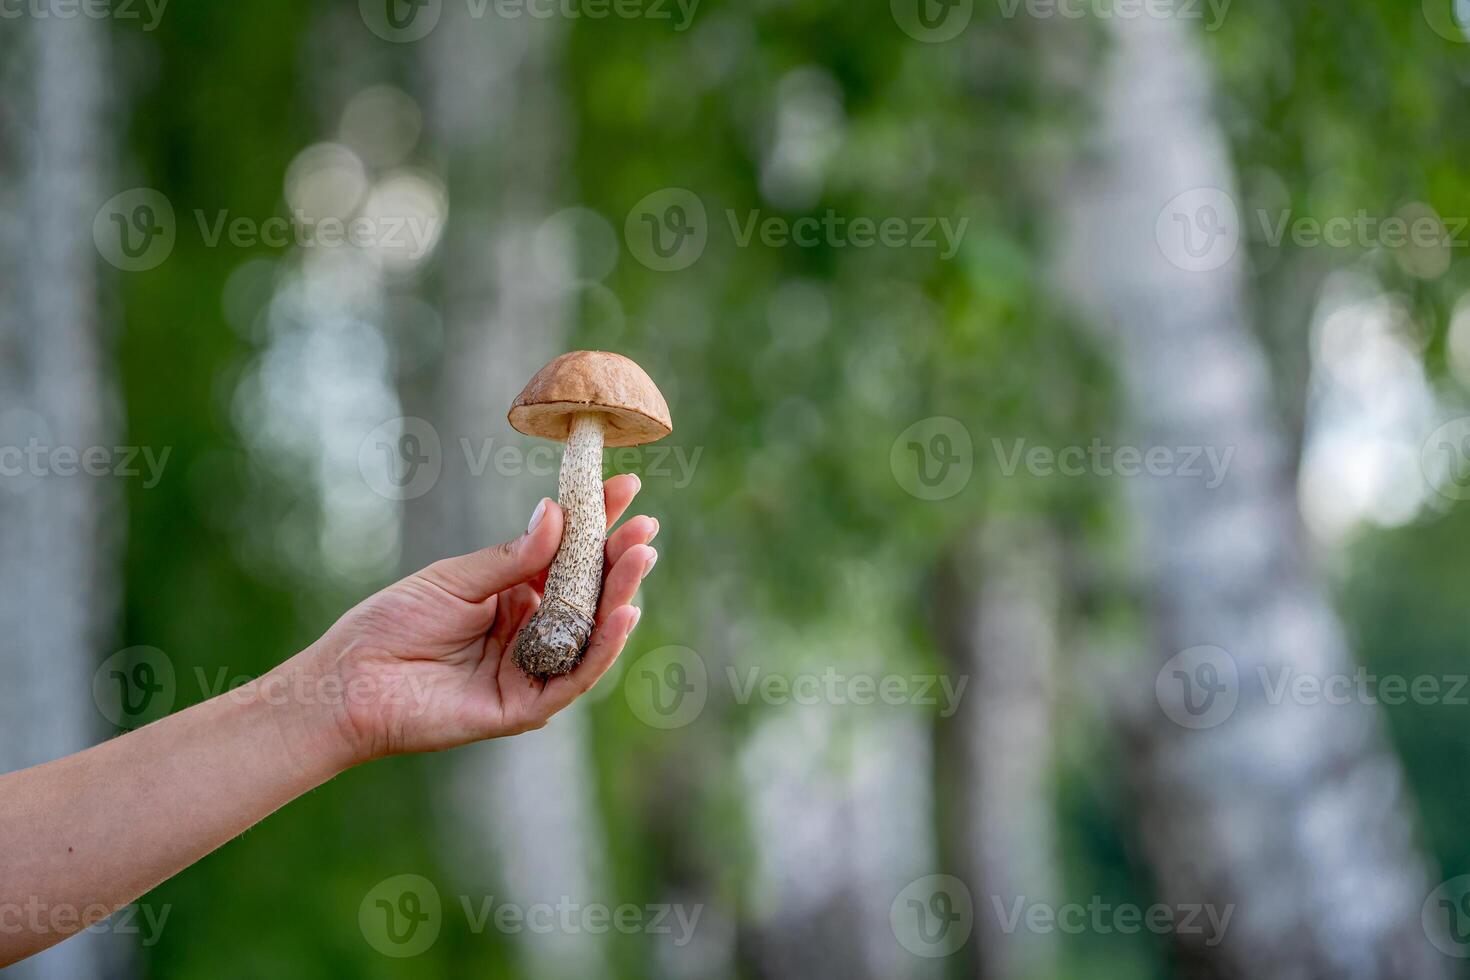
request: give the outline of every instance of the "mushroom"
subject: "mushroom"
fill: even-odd
[[[647,374],[633,361],[619,354],[599,351],[573,351],[557,357],[538,372],[515,399],[507,420],[521,433],[567,442],[560,470],[558,499],[566,517],[561,544],[549,571],[541,606],[515,640],[514,661],[529,677],[547,677],[567,673],[577,665],[591,633],[602,586],[606,516],[602,478],[603,447],[637,446],[669,436],[672,428],[667,402]]]

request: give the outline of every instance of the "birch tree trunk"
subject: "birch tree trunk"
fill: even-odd
[[[537,369],[561,350],[567,333],[568,303],[557,264],[573,262],[572,256],[535,232],[552,212],[566,172],[565,114],[556,80],[564,26],[555,19],[471,19],[463,5],[445,4],[442,22],[421,45],[429,102],[424,117],[434,145],[445,150],[450,209],[434,302],[444,317],[444,354],[428,384],[404,390],[405,412],[428,418],[441,433],[446,462],[436,491],[408,506],[404,525],[405,563],[414,569],[430,560],[522,534],[538,497],[556,495],[554,470],[548,478],[497,472],[492,450],[524,442],[505,423],[510,401]],[[521,907],[536,902],[614,902],[604,891],[604,843],[593,797],[594,780],[582,710],[575,708],[560,715],[542,731],[458,750],[448,804],[454,862],[478,894],[503,895]],[[527,975],[550,978],[599,976],[608,972],[601,937],[585,933],[536,935],[519,935]],[[469,473],[468,456],[490,447],[492,464],[479,477]]]
[[[928,978],[942,973],[942,963],[906,950],[890,914],[909,884],[938,872],[934,830],[933,703],[900,703],[892,699],[848,697],[849,686],[862,676],[880,690],[888,676],[910,677],[894,650],[901,639],[884,631],[878,598],[889,584],[881,571],[862,562],[835,568],[855,606],[851,621],[836,635],[830,629],[761,635],[757,628],[732,636],[711,676],[724,678],[733,694],[746,667],[736,651],[754,651],[764,674],[790,677],[791,699],[737,710],[760,712],[739,753],[739,772],[755,856],[749,918],[738,939],[741,959],[760,977]]]
[[[1003,929],[1000,909],[1011,909],[1018,900],[1055,906],[1060,897],[1052,798],[1055,663],[1057,651],[1058,587],[1055,546],[1041,530],[997,523],[989,525],[959,545],[941,576],[938,597],[938,635],[955,675],[969,678],[967,692],[953,718],[940,726],[946,751],[940,769],[954,775],[948,838],[958,844],[963,876],[974,890],[976,975],[984,980],[1048,979],[1057,975],[1056,935]]]
[[[845,978],[932,977],[939,971],[935,961],[918,959],[900,946],[889,922],[890,904],[909,882],[933,871],[931,756],[929,728],[919,713],[889,706],[837,706],[818,704],[787,706],[761,722],[742,753],[741,770],[749,801],[752,838],[757,846],[756,924],[741,940],[758,976],[768,978],[841,977]]]
[[[103,349],[93,225],[111,136],[104,123],[105,26],[91,17],[9,20],[0,37],[0,169],[0,446],[26,448],[32,438],[46,448],[116,446],[111,379]],[[91,693],[93,670],[116,635],[119,498],[115,478],[81,475],[36,475],[26,463],[22,474],[0,476],[0,731],[0,772],[25,768],[81,750],[103,734]],[[28,980],[69,980],[122,975],[122,946],[117,935],[83,933],[6,971],[6,976]],[[0,901],[25,903],[33,897],[0,893]]]
[[[1288,670],[1321,678],[1354,671],[1341,626],[1305,557],[1285,443],[1272,418],[1268,366],[1249,324],[1241,254],[1229,255],[1234,181],[1224,142],[1212,118],[1207,67],[1188,32],[1176,18],[1143,17],[1110,19],[1115,49],[1099,95],[1101,117],[1096,156],[1060,187],[1061,262],[1073,294],[1108,334],[1128,406],[1130,429],[1119,444],[1234,450],[1226,478],[1216,489],[1182,476],[1140,477],[1128,481],[1151,606],[1155,666],[1185,649],[1208,644],[1224,650],[1216,685],[1239,692],[1234,711],[1193,729],[1168,720],[1186,695],[1170,674],[1143,684],[1127,760],[1138,811],[1139,837],[1165,902],[1236,907],[1220,947],[1205,948],[1199,936],[1176,936],[1185,971],[1194,976],[1428,978],[1448,975],[1420,929],[1419,914],[1430,885],[1414,842],[1414,818],[1397,761],[1385,745],[1376,711],[1367,705],[1269,703],[1261,679]],[[1202,188],[1183,203],[1175,195]]]

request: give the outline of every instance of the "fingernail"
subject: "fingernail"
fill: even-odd
[[[654,528],[647,541],[650,542],[655,538],[656,538],[661,528],[660,522],[655,518],[650,517],[654,524]]]
[[[543,518],[550,498],[543,497],[532,514],[527,529],[527,534],[534,532]]]
[[[644,578],[652,571],[658,559],[658,552],[650,548],[651,554],[646,563],[645,568],[642,574]]]
[[[642,612],[641,607],[631,607],[635,609],[633,620],[629,627],[629,633],[631,633],[641,620]]]
[[[640,477],[636,474],[628,474],[634,479],[636,484],[635,493],[641,490],[642,482]]]

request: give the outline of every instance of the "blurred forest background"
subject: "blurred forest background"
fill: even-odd
[[[379,762],[336,779],[142,899],[138,912],[5,973],[19,978],[430,977],[1452,977],[1470,951],[1466,664],[1470,473],[1468,43],[1452,0],[1263,3],[838,0],[395,0],[80,5],[28,0],[0,7],[0,448],[0,767],[40,763],[208,697],[294,654],[362,595],[433,558],[514,536],[555,480],[555,451],[509,430],[504,412],[533,370],[565,348],[615,349],[642,363],[669,398],[676,432],[666,443],[607,461],[644,479],[638,507],[663,522],[643,622],[613,675],[545,731],[436,756]],[[592,929],[580,911],[545,931],[481,913],[505,905],[636,906],[635,927]]]

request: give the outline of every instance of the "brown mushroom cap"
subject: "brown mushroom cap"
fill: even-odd
[[[537,372],[515,400],[507,418],[512,426],[522,433],[565,442],[573,415],[597,411],[605,416],[604,445],[610,447],[635,446],[655,441],[672,433],[670,414],[665,400],[652,380],[635,362],[619,354],[600,351],[574,351],[559,356]]]

